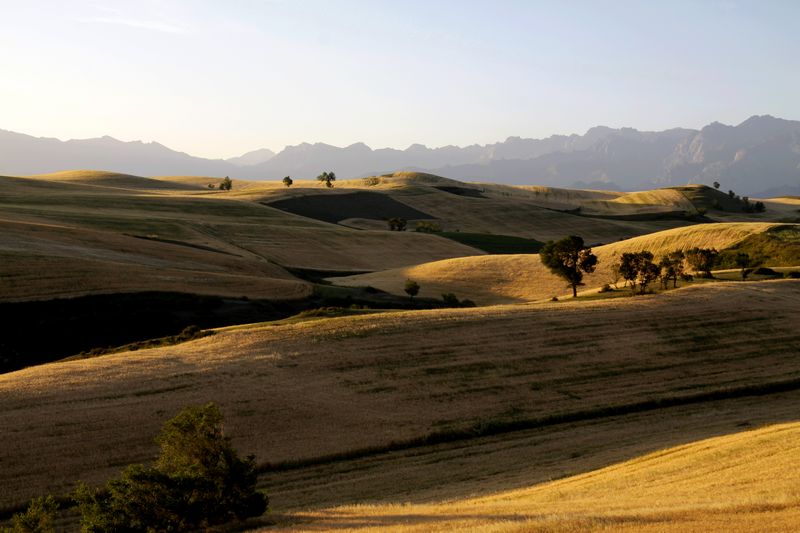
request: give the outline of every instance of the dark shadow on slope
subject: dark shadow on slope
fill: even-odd
[[[317,284],[312,296],[300,300],[278,301],[223,297],[171,292],[116,293],[39,301],[0,303],[0,314],[3,318],[3,334],[0,338],[0,374],[81,354],[88,356],[114,352],[119,347],[134,345],[137,349],[190,340],[182,332],[191,326],[203,329],[284,319],[305,311],[323,308],[332,308],[385,309],[424,309],[452,307],[441,300],[419,297],[412,299],[390,294],[371,287],[339,287]]]
[[[472,188],[452,186],[435,186],[434,188],[442,191],[460,196],[476,198],[488,198],[484,195],[483,195],[481,190]]]
[[[407,220],[428,219],[436,218],[426,213],[419,211],[384,194],[371,192],[358,192],[342,194],[316,194],[284,199],[273,202],[262,204],[295,214],[331,223],[337,223],[348,218],[357,218],[377,220],[386,220],[390,218],[403,218]]]

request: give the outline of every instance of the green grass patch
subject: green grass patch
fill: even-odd
[[[753,266],[766,265],[783,267],[800,265],[800,226],[794,225],[786,225],[772,228],[768,231],[750,236],[733,246],[724,250],[720,254],[714,268],[723,269],[732,269],[737,267],[735,260],[738,253],[746,253],[750,256]]]
[[[447,232],[439,232],[438,235],[481,250],[491,254],[532,254],[537,253],[543,244],[542,242],[532,239],[523,238],[514,236],[476,233]]]

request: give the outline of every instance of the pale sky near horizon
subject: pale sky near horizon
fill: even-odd
[[[509,136],[536,137],[583,132],[595,125],[657,130],[680,126],[698,128],[714,120],[734,125],[757,113],[800,120],[800,1],[494,1],[282,0],[178,1],[162,0],[114,1],[0,0],[0,129],[61,139],[112,136],[122,140],[158,141],[174,149],[205,157],[232,157],[262,147],[278,150],[305,141],[343,146],[362,141],[373,147],[404,148],[414,142],[434,146],[495,143]]]

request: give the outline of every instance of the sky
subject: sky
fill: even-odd
[[[404,148],[415,142],[430,146],[484,144],[515,136],[540,138],[554,134],[582,133],[594,125],[656,130],[679,127],[699,128],[715,120],[734,125],[757,113],[800,120],[800,2],[716,0],[655,2],[642,1],[294,0],[184,0],[88,1],[0,0],[0,129],[60,139],[112,136],[122,140],[154,141],[202,157],[231,157],[262,147],[276,150],[305,141],[343,146],[362,141],[373,147]]]

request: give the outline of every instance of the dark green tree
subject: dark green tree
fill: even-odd
[[[695,272],[699,272],[703,274],[703,277],[709,278],[713,278],[711,271],[719,254],[716,249],[710,248],[701,248],[695,247],[685,252],[686,260],[688,264]]]
[[[540,249],[539,256],[543,264],[554,274],[567,281],[573,292],[573,297],[577,297],[577,286],[582,285],[583,274],[594,272],[598,261],[597,257],[593,254],[591,248],[586,247],[582,238],[578,236],[568,236],[556,242],[550,240]]]
[[[405,283],[404,287],[404,291],[409,295],[411,300],[419,293],[420,288],[419,284],[415,281],[408,279]]]
[[[254,489],[257,481],[253,456],[242,459],[233,448],[229,437],[224,434],[222,413],[214,403],[202,406],[189,407],[167,422],[156,440],[160,447],[160,454],[154,466],[131,465],[123,471],[121,477],[110,481],[105,491],[92,490],[84,485],[77,490],[75,496],[82,512],[84,532],[194,531],[240,519],[261,515],[266,510],[268,499]]]
[[[291,177],[289,176],[285,176],[282,181],[285,186],[287,187],[291,187],[293,183],[293,181]]]
[[[685,255],[683,251],[679,250],[672,252],[662,258],[659,263],[663,285],[666,290],[669,281],[672,280],[673,284],[673,288],[677,287],[677,279],[683,276],[684,272],[684,267]]]
[[[752,270],[750,267],[752,263],[750,256],[744,252],[738,252],[734,259],[736,265],[740,270],[742,280],[744,281]]]
[[[326,171],[321,174],[317,176],[317,180],[325,183],[326,187],[331,188],[333,187],[333,183],[336,179],[335,173]]]
[[[220,190],[228,190],[228,191],[232,189],[232,181],[227,175],[220,184],[219,187]]]
[[[718,190],[720,187],[720,183],[718,181],[714,181],[713,183],[713,187]]]
[[[635,295],[638,286],[638,294],[645,294],[648,285],[659,277],[661,273],[660,267],[653,262],[653,254],[648,251],[622,253],[620,261],[620,273],[625,279],[631,283],[631,287]]]

